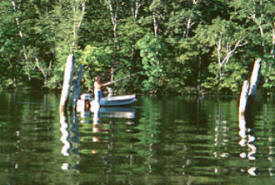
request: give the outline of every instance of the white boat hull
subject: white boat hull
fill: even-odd
[[[101,98],[100,102],[100,106],[119,106],[128,105],[134,103],[136,100],[136,96],[134,95],[123,95],[125,96],[121,96],[107,97]]]
[[[132,95],[125,95],[121,96],[107,97],[101,98],[100,103],[101,104],[99,104],[93,100],[89,101],[82,99],[78,100],[77,103],[77,108],[76,108],[78,112],[80,112],[86,109],[87,109],[87,102],[89,102],[89,106],[90,110],[97,109],[101,107],[105,107],[120,106],[124,106],[133,104],[136,100],[136,95],[134,94]]]

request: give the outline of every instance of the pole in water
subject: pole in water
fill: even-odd
[[[64,74],[63,85],[61,95],[59,109],[62,113],[65,110],[69,95],[70,91],[71,84],[74,70],[74,62],[75,62],[73,54],[70,54],[67,58]]]

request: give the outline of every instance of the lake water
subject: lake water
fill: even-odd
[[[264,184],[268,185],[275,184],[275,118],[275,100],[271,98],[263,99],[255,102],[255,106],[251,114],[245,121],[238,118],[238,98],[208,97],[199,98],[195,97],[158,98],[138,96],[138,100],[134,106],[113,110],[107,109],[98,114],[88,113],[68,113],[67,117],[60,118],[58,111],[59,95],[46,93],[38,92],[24,92],[0,93],[0,184],[63,184],[82,185],[87,184],[140,185],[225,184]]]

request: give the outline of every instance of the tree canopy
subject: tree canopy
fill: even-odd
[[[269,0],[215,0],[211,1],[197,0],[176,0],[172,1],[156,0],[67,0],[60,1],[56,0],[39,1],[35,0],[1,0],[0,5],[0,72],[0,89],[21,88],[44,88],[52,90],[61,88],[62,84],[64,67],[68,54],[73,53],[76,57],[76,66],[84,65],[84,75],[82,81],[83,89],[92,89],[93,76],[100,75],[104,81],[120,79],[125,79],[114,85],[114,89],[119,93],[132,92],[140,92],[148,94],[165,94],[172,93],[176,94],[217,92],[234,94],[239,92],[243,81],[249,77],[255,59],[259,57],[263,60],[261,84],[266,93],[275,93],[275,62],[274,55],[275,33],[275,4]]]

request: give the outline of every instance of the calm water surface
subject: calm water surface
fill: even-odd
[[[275,99],[263,99],[255,103],[255,107],[250,116],[245,120],[238,120],[238,98],[206,97],[199,99],[195,97],[162,98],[140,97],[133,107],[114,109],[104,109],[99,113],[68,113],[67,117],[59,117],[58,108],[59,99],[58,95],[39,92],[27,92],[5,93],[1,92],[0,99],[0,184],[64,184],[81,185],[88,184],[137,185],[142,184],[146,185],[219,184],[275,184],[275,125]]]

